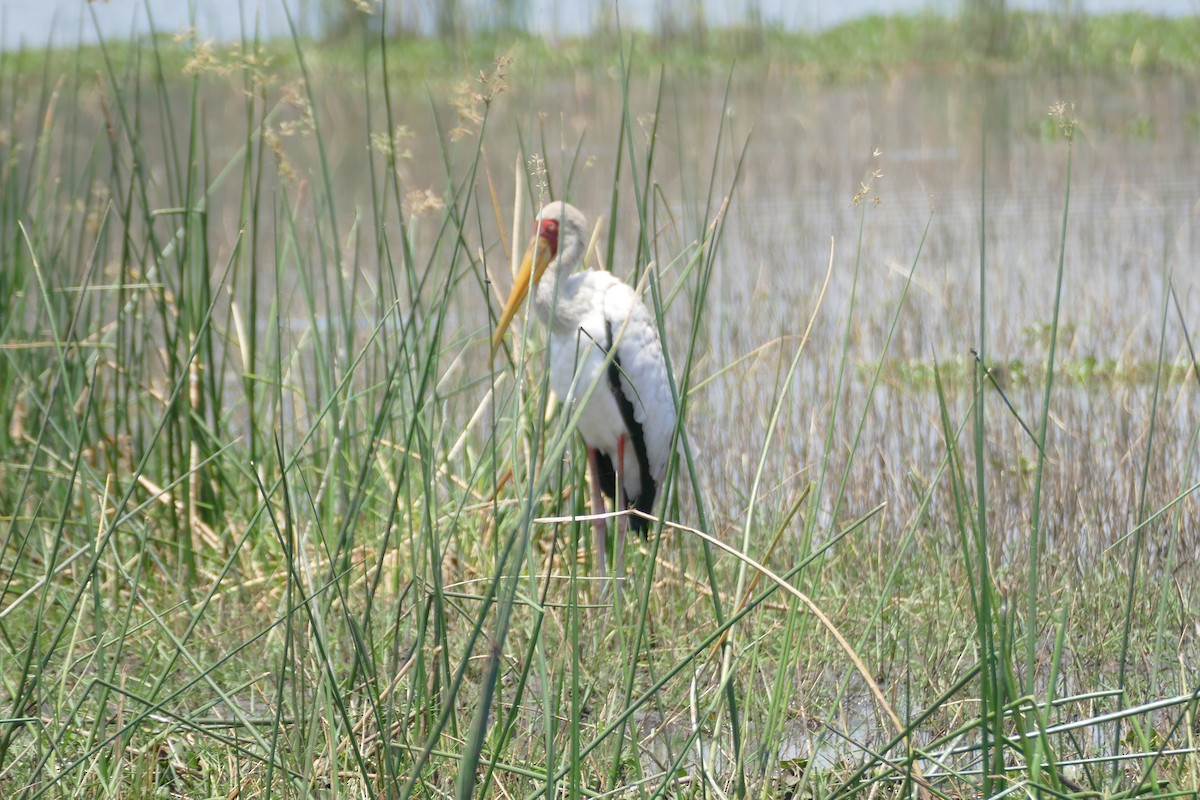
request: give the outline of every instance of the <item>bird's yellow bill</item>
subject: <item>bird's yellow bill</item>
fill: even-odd
[[[496,326],[492,341],[492,354],[498,350],[504,334],[516,313],[520,308],[532,285],[536,285],[553,257],[550,244],[544,237],[538,235],[531,240],[518,271],[510,294]]]

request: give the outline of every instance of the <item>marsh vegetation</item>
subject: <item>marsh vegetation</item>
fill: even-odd
[[[1200,122],[1194,64],[1048,72],[906,62],[845,74],[764,60],[724,71],[661,58],[635,37],[613,38],[607,57],[564,63],[515,49],[423,76],[372,32],[328,62],[314,44],[213,46],[191,39],[0,57],[0,793],[16,797],[790,796],[1188,796],[1198,789],[1197,720],[1200,379],[1195,350],[1200,313]],[[603,597],[590,578],[584,456],[568,418],[548,395],[540,327],[492,360],[488,339],[534,211],[556,197],[603,219],[593,260],[641,287],[662,328],[685,424],[655,533],[629,545],[621,591]]]

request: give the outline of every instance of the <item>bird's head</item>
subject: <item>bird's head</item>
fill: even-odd
[[[555,201],[544,206],[536,217],[535,231],[514,280],[514,285],[499,319],[492,340],[492,354],[497,351],[506,329],[532,287],[536,287],[549,266],[555,264],[572,268],[582,261],[586,230],[586,218],[576,207],[561,201]]]

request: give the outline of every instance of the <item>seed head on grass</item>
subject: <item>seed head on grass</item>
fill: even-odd
[[[482,113],[475,99],[477,94],[473,92],[469,83],[463,80],[459,85],[451,102],[459,116],[459,124],[450,131],[450,142],[456,142],[475,133],[483,118]]]
[[[881,180],[883,176],[881,168],[874,168],[864,182],[860,182],[860,186],[853,197],[851,202],[853,206],[858,207],[862,202],[873,190],[875,182]],[[872,206],[877,206],[883,201],[881,196],[877,191],[871,199]],[[872,153],[872,158],[877,159],[881,156],[881,152],[879,148],[875,148]]]
[[[1058,101],[1050,106],[1048,114],[1055,121],[1060,132],[1068,142],[1073,141],[1073,136],[1078,120],[1073,116],[1074,108],[1074,103],[1068,105],[1062,101]]]
[[[299,176],[283,148],[282,138],[283,134],[275,128],[267,127],[263,133],[264,140],[275,159],[280,180],[289,184],[295,184]]]
[[[240,46],[233,46],[229,52],[229,64],[233,72],[238,72],[249,77],[249,88],[243,91],[248,94],[259,92],[272,85],[273,81],[270,70],[272,62],[270,57],[254,49],[246,49]]]
[[[279,135],[284,136],[290,136],[315,130],[315,118],[303,78],[283,85],[281,90],[282,100],[289,105],[299,113],[298,118],[283,121],[278,127]]]
[[[405,200],[405,216],[411,219],[418,217],[426,213],[441,211],[445,206],[444,199],[430,188],[409,190]]]
[[[173,38],[176,43],[190,43],[191,55],[185,62],[182,71],[185,76],[193,78],[211,74],[226,78],[245,73],[249,75],[252,88],[257,90],[269,85],[271,81],[269,71],[270,59],[256,50],[248,50],[237,44],[218,54],[213,40],[197,40],[194,29],[188,29],[176,34]]]
[[[480,98],[485,104],[489,104],[493,98],[506,90],[509,67],[512,61],[512,56],[503,55],[496,58],[490,73],[479,72],[478,80],[485,87]]]
[[[465,81],[460,83],[451,102],[459,117],[459,124],[450,131],[450,138],[453,143],[467,136],[476,135],[483,120],[485,110],[497,96],[507,89],[508,68],[512,61],[512,56],[498,56],[490,72],[480,71],[476,77],[477,89],[471,82]]]
[[[212,40],[195,40],[193,37],[192,56],[184,63],[183,73],[190,77],[196,77],[206,73],[218,71],[221,65],[216,56]]]
[[[408,144],[414,137],[412,130],[405,125],[399,124],[391,134],[384,132],[372,133],[370,137],[371,147],[391,161],[404,160],[412,160],[413,156],[412,151]]]
[[[547,172],[545,162],[540,154],[535,154],[528,160],[528,167],[531,179],[537,191],[538,199],[538,208],[546,202],[548,191],[548,187],[546,179]]]
[[[281,88],[281,102],[291,106],[298,114],[293,118],[283,120],[276,125],[270,125],[264,128],[263,135],[265,142],[275,158],[280,179],[288,183],[297,183],[298,173],[290,161],[284,149],[283,140],[288,137],[309,135],[315,131],[315,116],[303,78],[284,84]],[[373,135],[372,140],[373,145],[375,140]]]

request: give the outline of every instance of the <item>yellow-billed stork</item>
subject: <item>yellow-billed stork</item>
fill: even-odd
[[[604,494],[615,500],[619,484],[624,507],[651,512],[667,467],[676,419],[667,371],[654,318],[633,288],[605,270],[577,269],[584,263],[588,221],[580,210],[558,200],[543,207],[536,218],[535,230],[494,333],[491,352],[496,353],[506,330],[532,286],[535,311],[550,328],[550,387],[571,410],[584,403],[577,425],[587,449],[592,476],[592,505],[594,514],[604,513]],[[593,521],[600,577],[606,577],[606,526],[603,519]],[[618,565],[623,545],[624,522],[645,536],[647,520],[635,514],[618,526]],[[616,346],[611,361],[607,355]]]

